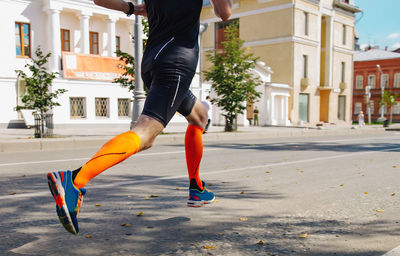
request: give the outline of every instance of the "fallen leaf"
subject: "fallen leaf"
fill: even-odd
[[[15,195],[17,193],[15,192],[10,192],[10,195]]]
[[[343,187],[344,185],[345,184],[341,184],[339,185]]]
[[[92,238],[92,235],[86,235],[86,238]]]
[[[248,218],[246,217],[241,217],[240,220],[241,221],[246,222],[244,221],[248,221]]]
[[[143,214],[143,212],[141,211],[136,215],[138,216],[142,216]]]
[[[211,183],[206,184],[209,186],[213,186],[215,184]]]
[[[395,196],[396,194],[397,193],[392,193],[391,196]]]
[[[96,208],[97,207],[101,206],[101,204],[95,204]]]
[[[246,176],[246,178],[250,178],[250,176]]]
[[[300,238],[307,238],[309,234],[308,233],[308,232],[305,233],[298,236]]]
[[[395,166],[394,164],[393,168],[397,168],[396,164]]]
[[[241,191],[240,194],[245,194],[246,192],[245,191]]]
[[[377,209],[376,212],[381,213],[385,211],[382,209]]]
[[[148,196],[144,198],[146,199],[144,200],[149,200],[150,198],[150,196]]]
[[[154,195],[150,195],[150,198],[155,198],[160,196]]]
[[[213,201],[215,202],[214,203],[221,201],[217,199]]]
[[[128,227],[132,226],[132,224],[126,223],[122,224],[121,225],[121,226]]]
[[[204,248],[208,250],[213,250],[217,248],[214,246],[205,245]]]
[[[265,173],[270,173],[270,171],[266,171]]]
[[[364,194],[368,194],[368,192],[364,192]]]
[[[224,233],[217,233],[217,235],[224,235]]]
[[[178,187],[176,187],[176,190],[180,190],[180,188]]]
[[[259,245],[264,245],[264,241],[262,240],[260,240],[256,243]]]

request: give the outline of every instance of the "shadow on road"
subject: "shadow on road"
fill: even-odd
[[[57,220],[54,203],[50,193],[27,197],[4,199],[0,201],[0,255],[322,255],[382,255],[381,251],[355,251],[349,254],[347,249],[324,247],[323,251],[312,250],[312,246],[325,241],[340,240],[344,243],[348,238],[360,236],[360,232],[355,228],[360,226],[344,221],[324,219],[307,216],[290,217],[284,214],[271,216],[267,207],[261,211],[245,207],[246,203],[259,203],[267,206],[270,200],[285,200],[283,195],[270,192],[266,188],[263,193],[233,182],[213,184],[209,186],[216,194],[219,202],[197,209],[186,207],[187,179],[172,179],[164,180],[150,176],[107,176],[96,178],[94,184],[87,185],[88,191],[79,219],[81,231],[79,235],[74,236],[65,231]],[[30,192],[47,191],[47,186],[44,176],[28,176],[13,180],[14,184],[4,181],[0,182],[2,195],[17,187],[16,195]],[[392,225],[388,230],[388,222],[365,224],[363,236],[372,236],[383,233],[394,236],[400,236],[400,227]],[[155,181],[138,184],[100,188],[107,183],[142,179]],[[276,144],[263,147],[255,146],[258,150],[275,150],[283,145]],[[304,239],[298,237],[305,232],[310,235]],[[287,146],[285,150],[295,149],[295,146]],[[329,145],[319,145],[320,149],[329,147]],[[368,148],[356,145],[357,150]],[[240,194],[240,190],[246,190],[246,194]],[[257,244],[261,239],[265,244]],[[137,216],[139,212],[144,214]]]

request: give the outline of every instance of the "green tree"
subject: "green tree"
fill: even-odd
[[[125,52],[118,50],[117,49],[116,53],[120,60],[124,62],[124,64],[119,64],[119,68],[123,69],[124,73],[118,78],[114,79],[113,83],[117,83],[124,87],[128,88],[129,91],[133,92],[135,88],[135,84],[134,80],[135,74],[135,60],[133,56]]]
[[[237,116],[243,113],[246,108],[244,102],[254,103],[260,97],[260,93],[256,91],[256,87],[261,84],[260,78],[254,76],[251,71],[254,67],[258,58],[243,48],[244,40],[239,39],[238,22],[234,22],[225,28],[225,34],[226,41],[222,42],[222,50],[215,49],[207,53],[207,57],[213,65],[208,70],[204,72],[206,80],[212,81],[212,89],[216,92],[217,97],[211,101],[216,104],[224,110],[225,124],[225,131],[233,131],[237,130],[236,123]]]
[[[135,87],[135,83],[134,79],[135,75],[135,60],[133,56],[128,53],[118,50],[117,49],[116,54],[119,59],[125,63],[118,66],[125,71],[124,72],[119,78],[114,79],[113,83],[115,83],[119,84],[123,87],[128,88],[129,91],[134,92]],[[142,20],[143,29],[143,33],[148,37],[149,33],[149,28],[148,21],[145,17]],[[147,39],[143,39],[143,49],[145,49],[147,43]],[[134,38],[132,38],[132,41],[134,41]],[[147,90],[146,87],[145,90]]]
[[[388,112],[386,113],[389,114],[389,120],[391,124],[392,122],[392,108],[396,103],[396,99],[400,97],[399,96],[398,94],[394,94],[390,91],[384,91],[383,98],[382,96],[380,103],[379,101],[379,105],[380,107],[385,106]]]
[[[26,87],[26,93],[22,99],[25,108],[34,109],[40,114],[41,120],[41,132],[40,137],[44,136],[43,135],[44,125],[45,116],[48,111],[52,109],[56,106],[60,106],[60,104],[54,100],[58,98],[58,96],[66,92],[66,89],[60,89],[53,91],[51,89],[52,82],[58,73],[56,72],[48,72],[46,66],[48,59],[51,55],[51,52],[45,55],[41,49],[39,45],[35,52],[36,57],[32,58],[25,66],[30,71],[28,75],[24,70],[15,70],[17,76],[25,81]]]

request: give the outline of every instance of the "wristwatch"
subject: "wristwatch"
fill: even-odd
[[[129,9],[128,13],[126,13],[129,18],[134,12],[135,10],[134,4],[132,2],[128,2],[129,8]]]

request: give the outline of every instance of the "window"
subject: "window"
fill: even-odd
[[[98,55],[99,53],[99,36],[98,32],[90,32],[90,53]]]
[[[395,73],[394,78],[394,88],[400,88],[400,73]]]
[[[346,45],[347,37],[347,29],[346,25],[343,24],[342,31],[342,44],[345,45]]]
[[[130,99],[118,99],[118,116],[121,117],[129,117],[130,115]]]
[[[26,57],[31,57],[31,39],[30,24],[26,23],[15,22],[15,32],[16,50],[16,54],[17,56]]]
[[[95,107],[96,117],[109,117],[109,99],[107,98],[95,98]]]
[[[345,77],[346,79],[345,74],[346,68],[346,64],[345,62],[341,62],[341,82],[344,83],[345,83]]]
[[[375,88],[376,88],[376,76],[374,75],[368,75],[368,85],[370,85],[372,89]]]
[[[116,50],[120,50],[120,36],[116,36]]]
[[[362,109],[362,103],[360,102],[355,102],[354,107],[354,113],[353,113],[354,115],[358,115]]]
[[[371,100],[370,103],[370,112],[372,116],[374,114],[374,110],[375,106],[374,101]],[[368,110],[367,108],[367,112],[368,114]]]
[[[304,35],[308,36],[309,34],[309,14],[306,12],[304,12],[304,24],[303,22]]]
[[[381,81],[382,79],[381,84],[382,82],[381,86],[383,85],[384,88],[389,88],[389,76],[388,74],[385,74],[381,75]]]
[[[303,78],[308,78],[308,57],[307,55],[303,55],[303,73],[302,71]]]
[[[225,31],[226,27],[230,25],[234,22],[236,22],[236,23],[239,28],[239,20],[237,19],[233,19],[235,20],[227,20],[229,21],[215,23],[215,48],[218,49],[222,49],[222,42],[226,41],[225,35]]]
[[[361,75],[357,75],[356,78],[356,89],[363,89],[363,78],[365,78]]]
[[[71,97],[70,100],[70,117],[75,119],[76,118],[86,118],[86,98],[82,97]]]
[[[308,122],[309,120],[309,95],[307,94],[300,93],[299,96],[299,121],[302,122]]]
[[[387,106],[386,105],[382,105],[379,109],[379,114],[382,114],[382,110],[383,111],[383,115],[386,115],[387,111]]]
[[[338,120],[345,120],[345,116],[346,102],[346,96],[340,95],[338,99]]]
[[[396,103],[392,106],[393,110],[392,108],[392,114],[395,115],[400,115],[400,101],[396,101]]]
[[[61,47],[62,51],[70,52],[70,30],[65,29],[61,29]]]

